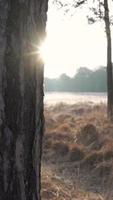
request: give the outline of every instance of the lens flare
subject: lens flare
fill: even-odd
[[[45,40],[42,42],[41,43],[38,49],[38,53],[40,57],[40,58],[44,63],[45,65],[47,60],[48,54],[48,47],[46,43],[46,40]]]

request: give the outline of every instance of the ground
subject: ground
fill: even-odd
[[[113,200],[113,166],[112,162],[113,158],[113,123],[107,119],[106,111],[106,107],[104,104],[96,105],[92,103],[79,104],[71,105],[60,104],[53,106],[45,105],[45,133],[43,141],[42,173],[42,200],[107,200]]]

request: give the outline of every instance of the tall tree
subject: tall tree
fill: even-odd
[[[108,116],[112,121],[113,119],[113,83],[112,60],[112,44],[111,33],[110,24],[112,24],[112,21],[109,14],[109,9],[108,0],[98,0],[100,1],[95,0],[96,7],[92,5],[91,11],[92,9],[94,16],[95,17],[89,17],[89,21],[93,23],[98,20],[103,20],[105,24],[105,28],[107,43],[107,96],[108,94],[107,102],[107,106]]]
[[[1,0],[0,3],[0,200],[40,200],[40,176],[41,156],[43,125],[43,64],[40,59],[40,56],[33,53],[38,49],[34,46],[39,46],[40,42],[45,34],[46,16],[48,0]]]
[[[107,45],[107,79],[108,95],[108,114],[109,118],[113,120],[113,80],[112,65],[112,48],[111,35],[110,24],[109,9],[108,4],[108,0],[104,0],[104,14],[105,12],[104,19],[106,31]]]
[[[105,24],[106,33],[107,43],[107,96],[108,94],[107,103],[108,116],[112,121],[113,119],[113,80],[112,63],[112,42],[110,24],[113,24],[113,17],[112,15],[112,19],[109,14],[109,9],[108,0],[74,0],[69,4],[63,4],[62,5],[61,0],[53,0],[61,7],[59,8],[63,7],[67,9],[64,9],[64,12],[68,12],[71,10],[66,8],[71,7],[77,8],[81,6],[82,5],[84,5],[92,12],[90,13],[92,16],[87,16],[90,24],[94,23],[99,20],[103,20]],[[110,4],[112,1],[113,0],[109,0]],[[93,12],[93,15],[92,14]]]

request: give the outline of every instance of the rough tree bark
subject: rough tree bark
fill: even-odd
[[[107,43],[107,80],[108,94],[107,92],[108,96],[108,116],[112,121],[113,119],[113,82],[112,67],[112,53],[111,38],[110,22],[109,13],[109,11],[108,0],[104,0],[104,6],[105,14],[104,19],[106,31]]]
[[[0,200],[40,200],[40,173],[41,151],[41,145],[43,130],[43,65],[39,57],[32,52],[36,51],[35,45],[40,43],[45,34],[46,16],[48,0],[0,0]]]

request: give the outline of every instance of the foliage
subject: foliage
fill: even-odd
[[[74,77],[70,77],[65,74],[63,74],[57,79],[53,79],[45,78],[45,91],[61,91],[78,92],[106,92],[107,90],[107,80],[106,71],[106,67],[101,67],[98,69],[94,71],[91,70],[85,67],[80,67]]]

